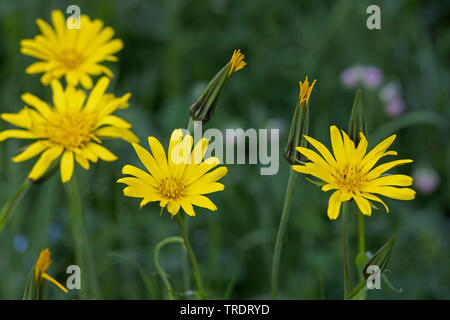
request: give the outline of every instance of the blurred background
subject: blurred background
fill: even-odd
[[[391,213],[379,210],[366,220],[366,248],[374,252],[393,235],[397,236],[387,275],[393,286],[404,291],[398,294],[382,282],[382,290],[369,291],[370,299],[450,299],[450,219],[450,146],[448,142],[450,113],[450,2],[409,0],[371,1],[288,1],[176,0],[142,1],[18,1],[0,1],[0,112],[16,112],[24,106],[19,96],[27,91],[48,100],[51,88],[40,85],[40,75],[25,75],[24,69],[36,59],[20,54],[20,40],[40,33],[35,23],[36,17],[49,21],[51,9],[65,10],[71,4],[79,5],[82,13],[100,19],[113,28],[125,47],[118,53],[119,63],[108,63],[115,76],[108,90],[118,95],[131,92],[130,108],[119,112],[120,116],[133,124],[134,132],[143,140],[152,134],[166,145],[173,129],[187,125],[189,107],[215,73],[229,61],[234,49],[240,48],[246,56],[247,67],[232,76],[222,95],[213,118],[204,128],[280,128],[280,170],[276,176],[259,176],[259,165],[228,165],[229,173],[223,180],[227,189],[211,196],[219,209],[216,213],[198,208],[196,217],[190,220],[190,235],[210,298],[258,299],[270,297],[270,277],[273,249],[283,203],[289,168],[282,155],[292,115],[298,99],[298,81],[308,77],[318,80],[310,98],[310,134],[329,146],[329,126],[333,123],[346,130],[355,91],[361,87],[368,119],[369,141],[372,146],[395,132],[398,136],[392,148],[403,158],[415,159],[414,163],[396,170],[413,176],[417,198],[412,201],[387,200]],[[165,298],[164,288],[153,264],[155,245],[166,237],[180,235],[176,223],[166,214],[160,217],[157,203],[139,209],[139,200],[122,196],[123,185],[116,184],[124,164],[140,165],[132,147],[123,141],[111,140],[104,144],[120,158],[117,162],[93,164],[88,172],[77,167],[78,179],[82,189],[89,241],[100,282],[100,298],[113,299]],[[341,232],[341,221],[331,221],[325,216],[329,195],[305,180],[303,176],[298,181],[282,257],[279,297],[286,299],[341,299],[343,294]],[[48,273],[65,284],[67,266],[75,263],[67,196],[58,174],[42,184],[31,189],[17,208],[0,238],[0,299],[21,299],[26,278],[42,248],[50,247],[53,263]],[[5,203],[25,178],[34,161],[15,164],[10,159],[25,142],[13,139],[0,143],[0,204]],[[188,297],[195,284],[183,279],[180,245],[172,244],[162,249],[160,259],[179,298]],[[373,3],[381,7],[381,30],[368,30],[366,8]],[[354,206],[349,219],[351,258],[357,253],[356,211]],[[52,288],[49,296],[54,299],[68,299],[65,295]],[[352,262],[351,279],[354,286],[358,278]],[[11,127],[2,120],[0,130]]]

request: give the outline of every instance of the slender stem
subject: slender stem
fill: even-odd
[[[189,120],[188,124],[187,129],[191,134],[193,134],[194,128],[194,122],[192,118],[190,117],[189,116]]]
[[[364,217],[362,213],[360,212],[358,212],[358,239],[359,249],[359,253],[364,253],[365,251],[365,238],[364,221]]]
[[[290,171],[285,197],[282,214],[281,217],[277,236],[275,246],[273,259],[272,270],[272,299],[276,299],[278,287],[279,271],[282,247],[284,236],[286,229],[288,223],[290,210],[292,202],[292,198],[294,191],[294,187],[298,176],[296,172],[290,169]]]
[[[180,214],[176,214],[176,219],[179,226],[180,230],[189,258],[190,259],[193,271],[195,280],[197,285],[198,292],[200,299],[205,299],[205,293],[204,293],[202,280],[197,261],[184,228],[183,222],[181,217]]]
[[[163,268],[162,267],[159,261],[159,253],[162,247],[168,244],[173,243],[181,243],[184,247],[184,243],[183,239],[177,236],[178,237],[169,237],[164,239],[157,244],[155,248],[154,257],[154,263],[158,273],[159,273],[166,287],[169,299],[170,300],[175,300],[175,296],[173,294],[173,290],[169,280],[167,274]]]
[[[20,200],[29,188],[31,184],[29,179],[25,179],[25,181],[19,186],[17,190],[13,196],[2,208],[0,214],[0,233],[1,233],[5,226],[11,213],[16,205]]]
[[[188,259],[185,251],[183,251],[182,266],[182,273],[184,286],[186,291],[190,290],[191,284],[190,269]],[[187,129],[191,135],[193,135],[194,127],[194,123],[193,119],[189,116],[189,120],[188,122]],[[186,234],[189,234],[189,219],[184,219],[184,226]]]
[[[342,205],[342,231],[343,247],[344,269],[344,299],[347,300],[349,296],[349,276],[348,255],[348,251],[347,230],[347,215],[348,205],[345,201]]]
[[[348,299],[353,299],[360,291],[364,286],[366,283],[366,281],[365,280],[361,280],[358,284],[349,294]]]
[[[85,222],[82,205],[82,200],[78,183],[76,172],[74,172],[72,178],[67,184],[67,188],[66,188],[70,204],[71,222],[71,226],[74,244],[75,246],[75,258],[76,264],[81,268],[81,282],[80,299],[87,299],[88,295],[86,289],[86,285],[90,287],[95,298],[99,298],[99,295],[97,279],[95,268],[93,263],[88,244]]]

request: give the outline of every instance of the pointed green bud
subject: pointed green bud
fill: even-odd
[[[349,128],[349,137],[354,141],[355,145],[359,144],[361,131],[367,138],[367,129],[365,116],[365,112],[362,104],[361,91],[359,88],[356,93],[354,98],[353,105],[350,117]]]
[[[363,270],[363,275],[366,280],[368,279],[371,274],[367,270],[369,266],[374,265],[378,266],[380,270],[380,273],[383,273],[389,261],[391,254],[392,248],[396,240],[396,236],[394,235],[391,239],[386,242],[374,255],[367,263]]]
[[[307,142],[303,135],[308,135],[309,119],[309,98],[316,81],[315,79],[310,86],[307,76],[304,82],[299,81],[299,85],[300,89],[299,98],[292,120],[287,143],[284,152],[284,156],[287,162],[292,165],[299,164],[300,161],[305,162],[307,159],[295,149],[300,146],[303,147],[307,147]]]
[[[216,105],[221,93],[227,82],[227,81],[231,74],[243,68],[247,64],[244,60],[245,56],[239,50],[235,50],[231,59],[214,77],[209,83],[195,102],[189,108],[190,115],[193,120],[200,121],[204,123],[210,120],[214,112]]]

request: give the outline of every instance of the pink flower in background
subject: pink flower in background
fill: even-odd
[[[395,99],[390,100],[385,103],[384,108],[386,114],[391,117],[396,117],[403,113],[405,108],[405,107],[404,103],[402,99],[398,97],[394,98]]]
[[[440,181],[440,176],[432,169],[427,167],[423,167],[415,170],[413,174],[414,181],[414,185],[415,185],[418,191],[424,194],[429,194],[433,192],[439,185]]]
[[[363,83],[367,88],[374,89],[378,88],[381,83],[383,79],[383,75],[381,71],[381,70],[376,67],[372,66],[368,66],[363,69],[362,77],[362,81]]]
[[[340,76],[341,82],[345,87],[350,88],[356,88],[356,87],[360,81],[361,77],[361,66],[357,65],[350,67],[342,71]]]
[[[348,88],[353,89],[361,85],[367,88],[372,89],[376,89],[381,83],[383,79],[383,75],[380,69],[374,66],[358,65],[354,65],[347,68],[341,72],[340,78],[341,82],[344,86]]]
[[[405,109],[405,105],[404,101],[402,97],[401,88],[398,84],[394,82],[390,82],[382,87],[380,91],[380,98],[384,104],[384,109],[386,114],[391,117],[396,117],[403,113]]]

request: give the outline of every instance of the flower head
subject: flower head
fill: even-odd
[[[397,155],[396,151],[386,151],[395,139],[395,134],[384,140],[366,154],[368,143],[364,135],[360,133],[360,141],[357,147],[344,131],[340,132],[336,126],[330,126],[330,133],[334,157],[322,143],[310,137],[305,136],[308,142],[317,149],[320,154],[306,148],[300,147],[296,149],[311,161],[303,165],[292,165],[293,170],[314,176],[323,181],[322,191],[336,190],[329,199],[328,212],[328,217],[333,220],[338,217],[341,203],[354,199],[362,213],[371,216],[372,208],[371,200],[382,203],[388,213],[389,211],[387,206],[376,194],[400,200],[413,200],[416,192],[410,188],[403,188],[411,185],[413,180],[410,176],[401,174],[385,175],[387,171],[398,165],[412,162],[412,160],[404,159],[385,163],[373,168],[382,157],[390,155]]]
[[[236,50],[234,50],[232,57],[229,62],[230,68],[229,72],[228,73],[228,77],[233,73],[238,71],[242,69],[246,64],[245,60],[244,62],[245,56],[245,55],[240,52],[240,49]]]
[[[46,22],[41,19],[37,19],[36,22],[42,33],[38,35],[33,39],[25,39],[21,41],[21,52],[26,55],[32,56],[42,61],[35,62],[26,69],[26,73],[30,74],[43,73],[41,80],[42,84],[46,85],[50,84],[52,79],[58,79],[64,76],[68,84],[75,86],[80,82],[84,88],[89,89],[93,86],[91,76],[105,74],[112,78],[113,75],[110,69],[100,64],[104,61],[117,61],[117,57],[113,55],[122,49],[124,43],[119,39],[112,39],[114,35],[114,30],[110,27],[104,27],[102,20],[91,20],[87,15],[80,15],[80,29],[71,29],[67,28],[65,19],[63,13],[59,10],[54,10],[51,14],[51,19],[53,23],[53,28]]]
[[[141,207],[150,202],[159,201],[162,208],[166,207],[171,215],[176,215],[181,207],[185,213],[191,216],[195,215],[193,205],[206,208],[214,211],[218,209],[213,202],[203,195],[223,190],[225,186],[217,181],[227,173],[227,168],[222,166],[212,171],[220,162],[217,157],[211,157],[203,160],[208,144],[207,139],[201,139],[192,150],[193,138],[189,135],[183,136],[181,129],[176,129],[171,135],[167,157],[160,142],[155,137],[149,137],[148,140],[152,154],[135,142],[133,146],[139,158],[148,172],[130,165],[125,165],[122,170],[123,174],[132,176],[119,179],[118,182],[128,185],[124,190],[124,196],[142,198]]]
[[[313,88],[316,82],[316,80],[313,81],[311,85],[309,83],[307,75],[303,83],[300,80],[299,83],[300,90],[299,95],[299,101],[298,105],[300,106],[303,103],[308,104],[309,98],[311,94]]]
[[[23,129],[11,129],[0,132],[0,141],[10,138],[29,139],[37,140],[18,155],[11,159],[15,162],[21,162],[41,154],[39,159],[30,172],[29,178],[35,180],[41,177],[47,170],[53,161],[61,156],[60,166],[62,182],[66,182],[71,179],[75,159],[84,169],[89,169],[89,161],[96,162],[99,158],[106,161],[113,161],[117,159],[115,155],[101,145],[101,138],[121,138],[129,142],[139,142],[138,138],[130,131],[131,124],[112,114],[118,109],[128,107],[129,93],[119,98],[111,94],[104,94],[109,84],[109,78],[103,77],[97,82],[86,101],[86,96],[83,90],[78,90],[71,86],[67,86],[65,91],[58,80],[53,80],[51,85],[53,94],[53,107],[30,93],[22,94],[22,100],[31,107],[26,106],[16,114],[1,113],[1,119]]]
[[[45,279],[51,282],[57,286],[59,288],[67,294],[68,290],[58,282],[46,273],[52,262],[50,258],[51,253],[48,248],[42,250],[37,261],[36,262],[34,270],[35,280],[36,281]]]

